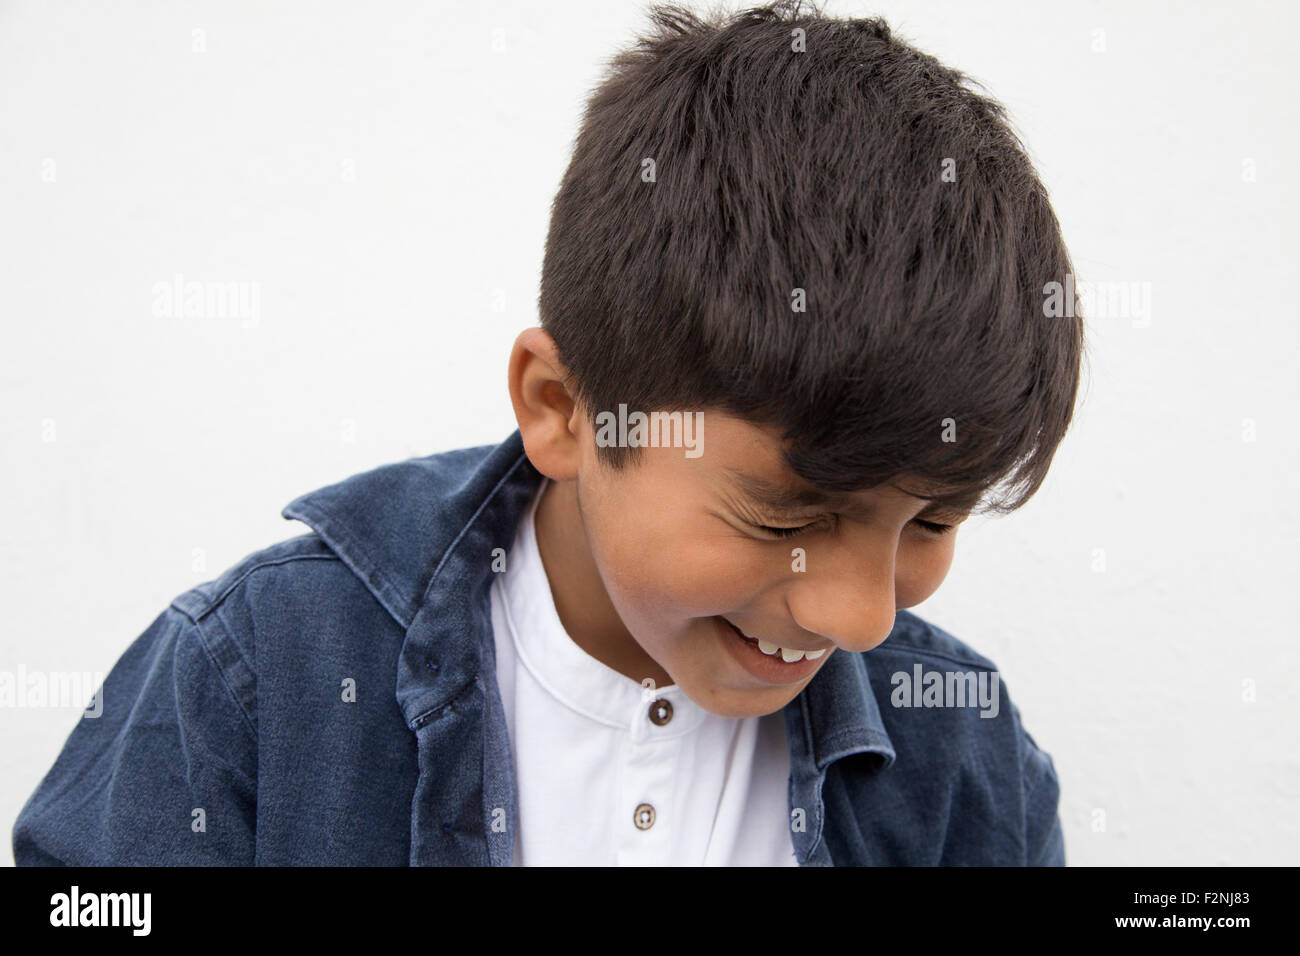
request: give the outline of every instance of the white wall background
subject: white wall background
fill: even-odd
[[[262,546],[307,530],[278,516],[295,495],[389,461],[503,439],[514,427],[504,383],[508,350],[518,330],[532,324],[548,213],[588,93],[609,57],[645,22],[641,2],[408,3],[7,3],[0,7],[0,588],[0,670],[105,671],[174,596]],[[945,588],[916,610],[994,658],[1038,743],[1053,754],[1063,785],[1061,812],[1071,864],[1275,864],[1300,862],[1297,673],[1297,242],[1296,9],[1280,4],[939,2],[831,3],[828,13],[886,16],[897,33],[982,81],[1006,104],[1042,169],[1083,278],[1151,283],[1150,317],[1091,321],[1088,389],[1048,486],[1019,514],[968,524]],[[0,709],[0,862],[10,862],[11,822],[76,723],[76,710]],[[156,317],[153,287],[179,274],[186,280],[257,283],[259,321]]]

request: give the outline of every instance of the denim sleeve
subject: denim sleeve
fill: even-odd
[[[1065,866],[1063,835],[1058,812],[1059,794],[1059,782],[1051,756],[1039,748],[1030,734],[1021,726],[1020,733],[1024,759],[1022,764],[1025,794],[1026,866]]]
[[[99,691],[99,704],[80,717],[55,762],[19,814],[13,830],[13,855],[17,865],[248,865],[255,861],[256,753],[255,717],[231,689],[233,680],[247,680],[246,665],[217,621],[209,617],[202,627],[174,607],[169,607],[130,645],[111,670]]]

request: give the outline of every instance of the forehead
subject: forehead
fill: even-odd
[[[789,468],[782,457],[783,443],[774,429],[738,422],[752,433],[741,436],[737,433],[724,437],[717,460],[718,473],[726,486],[749,501],[775,511],[794,511],[821,508],[853,513],[864,509],[883,498],[901,500],[936,500],[925,509],[968,511],[978,502],[979,492],[946,486],[908,474],[900,474],[879,485],[859,491],[839,491],[820,488],[808,482]],[[732,419],[722,430],[733,426],[740,420]]]

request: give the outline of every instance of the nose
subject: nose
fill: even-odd
[[[787,593],[787,605],[792,616],[802,629],[832,642],[841,650],[859,652],[871,650],[883,642],[893,630],[896,613],[895,582],[895,548],[886,538],[864,546],[860,537],[855,543],[858,549],[855,555],[845,548],[836,548],[820,555],[808,553],[807,570],[794,574],[794,580]]]

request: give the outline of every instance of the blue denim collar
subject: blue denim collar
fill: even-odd
[[[457,450],[374,469],[297,498],[282,510],[283,517],[306,522],[354,573],[406,632],[399,660],[395,697],[410,728],[417,732],[450,712],[463,711],[473,696],[479,709],[494,711],[476,730],[494,736],[504,730],[492,721],[499,709],[489,605],[494,549],[510,550],[517,524],[542,478],[525,456],[518,429],[499,445]],[[794,836],[799,862],[828,862],[822,843],[821,783],[829,765],[849,755],[872,754],[878,770],[892,766],[896,755],[869,680],[867,655],[837,651],[784,711],[791,749],[791,804],[808,809],[807,829]],[[506,746],[488,750],[487,762],[504,766],[483,767],[485,783],[484,806],[508,808],[513,832],[513,775]],[[489,840],[491,862],[509,864],[510,848]]]

